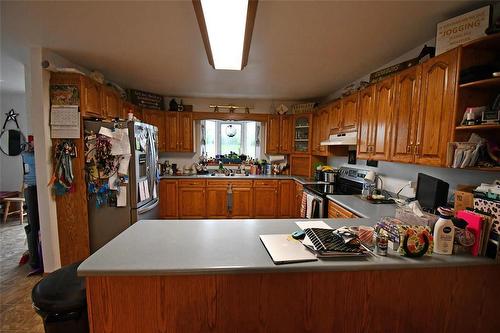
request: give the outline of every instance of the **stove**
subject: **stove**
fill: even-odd
[[[320,184],[308,184],[304,185],[305,192],[313,195],[316,203],[312,218],[323,218],[328,216],[328,212],[327,195],[359,195],[362,193],[364,178],[369,171],[365,170],[345,167],[341,167],[334,183]]]

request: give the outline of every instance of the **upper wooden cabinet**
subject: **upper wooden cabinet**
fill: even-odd
[[[371,144],[372,146],[370,159],[378,160],[389,160],[390,142],[390,130],[394,92],[394,78],[391,77],[376,84],[375,99],[374,111],[371,126]]]
[[[395,78],[395,95],[393,111],[391,137],[391,161],[404,162],[410,163],[414,161],[414,153],[417,131],[419,104],[420,81],[422,65],[418,65],[410,68],[398,74]]]
[[[167,112],[165,115],[165,146],[164,151],[168,151],[172,152],[177,151],[178,147],[178,143],[179,131],[177,113],[175,112]]]
[[[331,105],[329,109],[329,117],[328,122],[330,131],[332,134],[340,132],[342,125],[342,100],[338,100],[331,104]]]
[[[114,119],[119,118],[123,119],[122,101],[118,94],[113,88],[105,86],[101,86],[101,100],[102,114],[107,118]]]
[[[179,146],[178,151],[183,152],[193,152],[194,150],[193,124],[192,112],[178,112],[179,140]]]
[[[454,49],[431,59],[422,65],[420,97],[420,103],[418,117],[418,126],[417,137],[415,145],[415,161],[420,164],[439,166],[445,166],[446,162],[447,143],[449,142],[452,136],[453,126],[453,116],[455,112],[455,99],[457,83],[457,69],[458,49]]]
[[[160,152],[165,151],[166,140],[165,135],[166,126],[165,115],[166,111],[162,111],[147,109],[143,110],[144,121],[149,124],[156,126],[158,129],[158,149]]]
[[[354,93],[342,99],[342,115],[341,130],[344,132],[355,131],[357,127],[358,115],[358,111],[357,107],[358,101],[358,93]]]
[[[320,144],[321,130],[320,113],[318,112],[314,112],[312,116],[312,131],[311,150],[311,154],[316,155],[320,155]]]
[[[81,97],[80,95],[81,101],[82,115],[85,117],[93,117],[102,118],[106,116],[103,112],[103,110],[101,106],[102,102],[101,93],[102,86],[97,82],[87,77],[83,77],[82,82]]]
[[[288,154],[292,152],[293,124],[293,117],[285,115],[270,115],[267,122],[266,130],[267,134],[266,147],[266,153],[269,154],[278,154],[276,153]]]
[[[374,110],[375,96],[375,86],[373,85],[364,89],[359,92],[359,108],[358,112],[359,116],[358,132],[357,153],[357,157],[364,159],[369,159],[372,150],[371,145],[371,137],[372,123]]]
[[[321,109],[319,113],[319,150],[319,155],[323,156],[327,156],[328,155],[328,151],[327,146],[325,146],[321,145],[321,141],[323,141],[327,140],[330,134],[329,120],[330,112],[329,113],[330,107],[326,107],[322,109]]]
[[[297,114],[293,116],[294,129],[293,130],[293,153],[298,154],[309,154],[311,150],[311,146],[312,122],[312,113],[307,113],[305,114]]]

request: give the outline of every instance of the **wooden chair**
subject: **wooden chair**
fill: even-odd
[[[8,194],[2,195],[2,201],[4,204],[4,211],[3,222],[6,223],[8,216],[14,214],[19,214],[20,220],[20,224],[23,224],[24,220],[24,215],[26,214],[24,211],[24,205],[25,201],[24,194],[24,184],[23,184],[20,192],[1,192]],[[19,209],[15,211],[10,211],[11,204],[18,204]]]

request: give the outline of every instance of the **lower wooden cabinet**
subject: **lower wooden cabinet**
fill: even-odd
[[[358,216],[346,209],[332,201],[328,201],[328,218],[357,218]]]
[[[160,218],[178,218],[178,199],[177,180],[161,180],[159,188],[160,188],[159,194],[160,202]]]
[[[227,218],[229,213],[228,208],[228,202],[227,197],[228,195],[226,187],[208,187],[206,191],[206,212],[208,218]]]
[[[276,218],[278,209],[278,186],[269,187],[254,187],[254,218]]]
[[[232,190],[232,208],[230,211],[230,217],[235,218],[249,218],[253,217],[253,187],[235,186]]]
[[[206,217],[206,187],[204,181],[179,181],[178,192],[178,210],[180,218],[202,218]]]
[[[293,180],[285,180],[279,182],[279,196],[278,213],[278,217],[283,218],[290,218],[294,216],[295,212],[295,185]]]

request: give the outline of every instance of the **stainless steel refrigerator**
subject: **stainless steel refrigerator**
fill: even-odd
[[[154,219],[159,217],[159,192],[158,149],[158,130],[155,126],[138,122],[122,122],[114,123],[98,121],[84,121],[85,132],[99,133],[102,126],[111,129],[116,127],[127,128],[130,142],[130,160],[128,170],[128,181],[126,185],[126,205],[122,207],[111,207],[107,205],[96,206],[96,196],[90,196],[88,203],[90,249],[92,253],[96,251],[137,221],[148,219]]]

